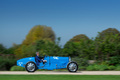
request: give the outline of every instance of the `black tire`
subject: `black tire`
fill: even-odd
[[[78,64],[75,62],[70,62],[69,64],[68,62],[67,68],[69,72],[76,72],[78,69]]]
[[[35,63],[31,61],[32,62],[28,62],[25,66],[26,71],[31,72],[35,72],[37,69],[37,67]],[[31,66],[30,67],[30,65],[31,65]]]

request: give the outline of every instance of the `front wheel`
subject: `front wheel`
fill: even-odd
[[[75,62],[70,62],[67,66],[68,71],[71,72],[76,72],[78,69],[78,64]]]
[[[25,69],[29,72],[33,72],[37,70],[36,64],[33,62],[29,62],[25,65]]]

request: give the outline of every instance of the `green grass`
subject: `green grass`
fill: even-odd
[[[0,75],[0,80],[120,80],[120,75]]]

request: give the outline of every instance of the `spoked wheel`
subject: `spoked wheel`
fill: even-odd
[[[33,62],[28,62],[25,67],[28,72],[32,72],[36,71],[37,67],[35,63]]]
[[[75,62],[70,62],[67,66],[68,71],[71,72],[76,72],[78,69],[78,64]]]

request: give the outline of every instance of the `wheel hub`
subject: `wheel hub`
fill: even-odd
[[[72,71],[76,71],[77,67],[78,66],[74,63],[71,63],[69,66],[69,70]]]
[[[27,68],[29,71],[34,71],[35,69],[35,65],[32,63],[28,63]]]

